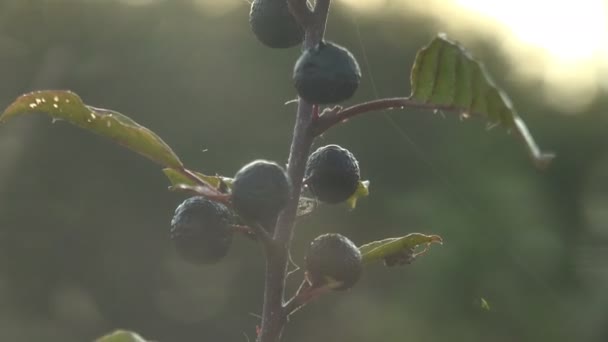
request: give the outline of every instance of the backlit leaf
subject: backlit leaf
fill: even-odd
[[[433,243],[437,243],[441,244],[443,242],[441,237],[437,235],[427,235],[419,233],[412,233],[402,237],[389,238],[377,241],[370,242],[359,247],[364,263],[369,263],[377,261],[384,261],[387,266],[409,263],[415,259],[415,257],[425,252],[426,249],[419,253],[415,253],[415,248],[422,245],[428,246]]]
[[[178,157],[166,143],[153,132],[137,123],[125,115],[111,110],[92,107],[85,104],[78,95],[70,91],[46,90],[25,94],[16,99],[0,116],[0,124],[16,116],[31,113],[43,113],[49,115],[55,120],[64,120],[70,123],[110,139],[142,155],[163,166],[174,168],[183,168],[182,163]]]
[[[411,74],[412,99],[425,104],[434,105],[435,108],[460,112],[462,118],[466,118],[472,115],[486,117],[489,121],[489,126],[500,125],[513,132],[525,145],[535,165],[540,168],[545,168],[555,156],[551,153],[545,153],[540,150],[525,124],[516,111],[506,93],[495,85],[482,63],[473,58],[471,54],[463,47],[457,43],[449,40],[445,35],[440,34],[428,45],[420,50],[417,54]]]

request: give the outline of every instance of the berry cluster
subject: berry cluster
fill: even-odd
[[[304,51],[295,64],[293,72],[294,85],[300,97],[310,103],[315,104],[329,104],[341,102],[353,96],[358,87],[361,76],[360,68],[352,53],[345,48],[334,43],[322,41],[315,46]],[[304,40],[304,30],[297,22],[290,11],[286,0],[254,0],[251,4],[249,20],[252,31],[260,42],[271,48],[289,48],[299,45]]]
[[[235,175],[228,189],[229,199],[225,205],[200,197],[189,198],[177,207],[171,226],[171,236],[179,253],[188,260],[200,263],[215,263],[227,254],[236,225],[250,227],[254,234],[272,235],[279,216],[293,195],[292,182],[283,168],[273,161],[257,160],[242,167]],[[360,82],[361,72],[358,63],[350,51],[332,42],[322,41],[316,45],[303,51],[295,64],[293,71],[294,86],[300,98],[312,105],[325,105],[345,101],[354,95]],[[355,194],[360,183],[360,167],[354,155],[346,149],[334,144],[318,148],[308,158],[302,184],[318,202],[332,204],[345,202]],[[336,290],[344,290],[353,286],[360,277],[362,269],[362,256],[356,245],[346,237],[338,234],[324,234],[311,241],[305,259],[306,279],[312,288],[326,287]],[[286,0],[254,0],[251,4],[249,19],[251,30],[261,43],[271,48],[289,48],[301,44],[304,39],[304,30],[292,14]]]
[[[236,174],[231,184],[231,210],[226,205],[198,196],[187,199],[177,207],[171,223],[171,236],[179,254],[189,261],[201,264],[214,263],[222,259],[227,253],[232,241],[233,224],[240,221],[250,225],[257,225],[272,234],[278,216],[284,208],[292,193],[291,181],[283,168],[276,163],[264,160],[256,160],[242,167]],[[322,202],[331,204],[343,202],[353,195],[360,180],[360,171],[357,161],[351,152],[337,145],[328,145],[319,148],[309,156],[306,168],[306,177],[304,184],[309,187],[316,199]],[[333,289],[342,290],[352,287],[359,278],[361,271],[361,255],[357,247],[347,238],[338,234],[326,234],[318,237],[311,243],[305,259],[306,263],[307,278],[311,285],[317,287],[329,284]]]
[[[242,167],[236,174],[232,182],[231,198],[232,210],[223,204],[212,201],[199,196],[187,199],[177,207],[171,223],[171,237],[174,241],[179,254],[185,257],[185,259],[199,263],[213,263],[218,261],[226,255],[231,242],[234,229],[233,225],[240,220],[250,225],[259,226],[268,231],[272,231],[277,217],[285,206],[291,194],[291,183],[285,171],[276,163],[263,160],[256,160]]]

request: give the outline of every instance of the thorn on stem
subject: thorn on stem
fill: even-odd
[[[316,104],[312,106],[312,119],[313,123],[318,121],[320,116],[319,115],[319,105],[316,105]]]

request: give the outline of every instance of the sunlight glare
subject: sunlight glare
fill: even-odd
[[[405,14],[415,13],[432,18],[436,23],[436,30],[448,33],[452,38],[466,43],[477,38],[494,41],[508,59],[513,72],[512,81],[516,78],[541,81],[544,95],[550,104],[564,113],[573,113],[580,112],[603,91],[608,91],[608,0],[494,0],[392,0],[340,0],[361,13],[371,13],[386,10],[391,7],[390,11],[398,10]],[[394,5],[399,5],[402,9],[397,9]]]
[[[608,52],[608,9],[604,0],[588,0],[566,1],[542,0],[521,0],[499,1],[473,0],[453,0],[459,5],[469,10],[480,14],[506,26],[521,42],[542,48],[558,59],[572,61],[590,59],[598,54]]]

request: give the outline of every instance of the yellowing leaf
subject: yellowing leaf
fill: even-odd
[[[369,188],[370,182],[368,181],[359,181],[356,191],[346,200],[346,205],[347,203],[348,208],[352,210],[356,208],[357,202],[359,198],[361,198],[369,196]]]
[[[427,235],[419,233],[412,233],[402,237],[389,238],[377,241],[370,242],[359,247],[364,263],[369,263],[383,260],[389,266],[411,262],[418,255],[425,252],[414,253],[414,249],[421,245],[429,245],[432,243],[437,243],[441,244],[443,242],[441,237],[437,235]]]
[[[182,170],[178,170],[170,168],[166,168],[162,170],[173,186],[181,184],[193,186],[197,186],[201,184],[193,180],[185,175]],[[226,186],[230,186],[232,183],[232,179],[220,176],[210,176],[197,172],[191,171],[192,174],[204,181],[211,186],[219,189],[223,182]]]

